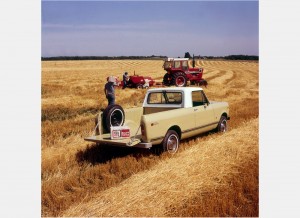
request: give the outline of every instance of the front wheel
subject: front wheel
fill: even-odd
[[[206,87],[207,87],[208,84],[206,80],[202,79],[199,83],[199,86],[203,86],[202,85]]]
[[[163,83],[162,81],[163,85],[168,86],[172,85],[171,84],[171,78],[169,74],[167,73],[166,73],[163,78]]]
[[[179,147],[179,137],[177,132],[173,130],[168,130],[168,131],[163,141],[163,150],[168,152],[169,153],[173,154],[176,153]]]
[[[216,129],[217,132],[226,132],[228,128],[227,123],[227,118],[225,116],[221,116],[220,120]]]
[[[138,89],[143,89],[143,85],[141,84],[137,84],[136,87]]]

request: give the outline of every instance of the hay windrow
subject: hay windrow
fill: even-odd
[[[208,87],[204,89],[209,99],[219,101],[225,101],[229,102],[231,119],[229,123],[230,131],[224,135],[213,134],[198,136],[182,142],[178,154],[171,157],[165,154],[155,155],[147,150],[96,146],[83,140],[85,136],[92,134],[94,129],[94,120],[100,110],[106,107],[107,101],[103,93],[103,89],[107,76],[112,75],[122,78],[122,74],[126,71],[131,75],[135,74],[149,76],[160,82],[165,72],[162,67],[163,61],[159,60],[114,60],[110,61],[42,61],[42,99],[41,103],[42,117],[42,143],[41,147],[42,161],[42,216],[60,216],[68,214],[75,216],[82,214],[92,214],[112,216],[124,215],[137,216],[208,216],[258,216],[258,171],[253,168],[250,175],[246,174],[248,166],[257,166],[258,160],[258,133],[259,99],[258,62],[209,60],[196,60],[196,67],[204,67],[204,77],[208,82]],[[134,106],[141,106],[146,90],[128,89],[116,89],[116,102],[126,108]],[[128,181],[145,184],[135,188],[140,191],[138,199],[129,194],[125,196],[119,192],[129,193],[133,186]],[[175,196],[173,203],[167,202],[168,195]],[[192,184],[186,184],[189,180],[197,182],[196,188]],[[99,196],[105,197],[105,202],[99,201]],[[103,209],[99,209],[96,203],[103,205]],[[230,188],[230,184],[235,185],[235,189]],[[115,203],[110,208],[108,202]],[[198,179],[207,176],[206,180]],[[220,196],[225,195],[228,200]]]

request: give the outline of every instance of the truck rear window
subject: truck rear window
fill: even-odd
[[[153,92],[148,95],[147,103],[150,104],[181,104],[182,102],[182,93],[180,92]]]

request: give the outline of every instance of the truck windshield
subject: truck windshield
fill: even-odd
[[[153,92],[148,95],[147,103],[150,104],[181,104],[182,102],[182,93],[180,92]]]

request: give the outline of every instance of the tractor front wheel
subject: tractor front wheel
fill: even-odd
[[[143,89],[143,85],[141,84],[137,84],[136,87],[138,89]]]
[[[183,87],[187,86],[187,79],[186,75],[182,72],[177,72],[173,74],[172,82],[175,86],[179,87]]]
[[[199,83],[199,86],[203,86],[202,85],[206,87],[207,87],[208,84],[206,80],[202,79]]]
[[[172,85],[170,84],[171,80],[171,78],[169,74],[167,73],[166,73],[163,78],[163,85],[168,86]]]

